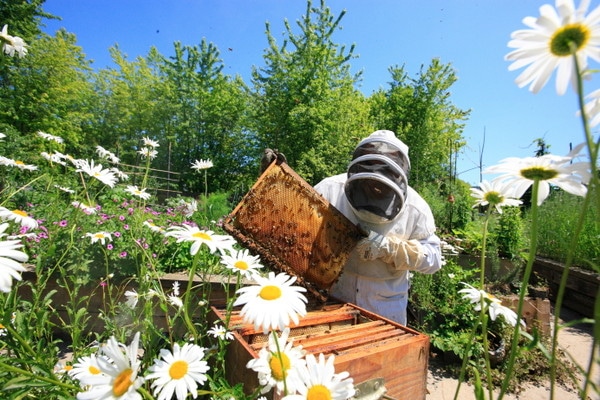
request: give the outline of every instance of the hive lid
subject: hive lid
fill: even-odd
[[[265,171],[224,222],[224,229],[238,240],[252,252],[259,255],[264,263],[270,267],[297,277],[299,284],[305,287],[321,300],[327,299],[327,292],[339,277],[350,252],[359,240],[363,237],[358,227],[327,201],[285,163],[274,161]]]

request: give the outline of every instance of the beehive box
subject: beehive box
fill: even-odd
[[[307,288],[316,297],[326,301],[328,290],[339,277],[350,251],[363,236],[359,228],[355,225],[318,193],[286,164],[273,162],[263,173],[253,186],[223,223],[223,228],[252,252],[261,256],[261,260],[271,268],[296,276],[299,284]]]
[[[396,399],[425,399],[426,391],[429,348],[429,338],[425,335],[365,310],[353,304],[329,303],[309,311],[305,317],[301,318],[298,325],[292,325],[290,336],[294,338],[294,345],[301,345],[308,353],[315,354],[335,355],[335,364],[336,372],[348,371],[355,385],[372,379],[383,378],[387,396]],[[235,339],[228,347],[226,355],[226,367],[227,377],[231,384],[243,383],[245,392],[249,394],[258,387],[257,373],[246,368],[247,361],[258,357],[258,353],[268,340],[262,331],[256,331],[252,324],[244,324],[239,313],[234,311],[229,320],[229,326],[234,335]],[[213,317],[225,321],[225,311],[212,306]]]

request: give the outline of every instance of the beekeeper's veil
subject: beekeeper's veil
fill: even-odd
[[[346,196],[354,211],[359,218],[372,223],[382,223],[392,220],[400,213],[406,200],[410,162],[408,156],[408,146],[398,139],[392,131],[378,130],[360,142],[355,150],[347,172],[348,178],[344,188]]]

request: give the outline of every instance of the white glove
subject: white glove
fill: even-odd
[[[418,240],[404,240],[395,235],[385,236],[375,232],[371,231],[368,236],[357,243],[356,250],[362,259],[368,261],[379,259],[389,264],[393,264],[395,270],[413,270],[418,269],[425,257],[423,247]]]

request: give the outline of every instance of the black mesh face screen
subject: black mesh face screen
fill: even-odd
[[[404,170],[406,176],[408,177],[410,170],[410,162],[406,155],[396,147],[386,142],[372,141],[356,148],[353,154],[353,160],[365,155],[372,154],[379,154],[385,156],[398,165],[402,169]]]
[[[407,191],[407,179],[403,170],[388,157],[380,154],[367,154],[354,159],[348,168],[347,174],[348,178],[344,188],[347,199],[355,210],[364,210],[388,220],[393,219],[401,210],[405,200]]]
[[[367,177],[362,177],[360,175],[355,175],[355,179],[347,181],[345,188],[346,195],[351,205],[357,210],[364,210],[389,220],[393,219],[401,211],[404,201],[404,196],[396,189],[380,180]]]

